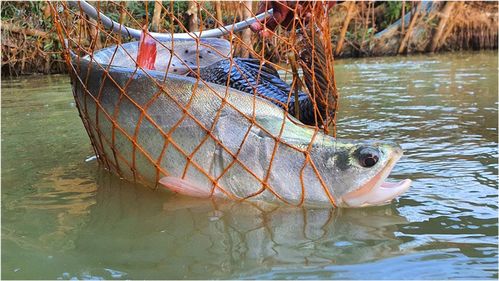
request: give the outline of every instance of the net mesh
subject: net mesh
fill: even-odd
[[[295,205],[303,205],[308,195],[318,189],[335,205],[334,195],[327,186],[310,155],[313,148],[324,134],[334,135],[338,96],[335,84],[327,2],[309,2],[304,5],[290,4],[287,8],[298,16],[286,22],[287,26],[278,27],[270,38],[262,38],[248,29],[236,32],[221,27],[227,34],[217,39],[205,39],[190,33],[187,39],[163,40],[148,30],[153,30],[165,34],[199,32],[201,36],[211,28],[227,26],[255,16],[257,11],[266,11],[272,7],[270,2],[188,2],[187,21],[183,12],[179,12],[178,2],[140,2],[132,3],[107,1],[103,2],[90,2],[97,11],[115,20],[115,30],[125,26],[141,31],[141,40],[107,28],[102,18],[93,18],[85,12],[81,3],[51,2],[53,17],[59,38],[64,43],[64,52],[73,87],[73,93],[79,113],[99,161],[108,169],[125,179],[142,182],[149,186],[158,187],[158,183],[164,176],[185,179],[210,187],[210,195],[220,195],[236,200],[258,199],[263,196],[269,201],[277,201]],[[154,46],[154,54],[142,61],[147,41]],[[231,22],[222,22],[218,5],[233,14],[225,15]],[[307,141],[293,142],[293,134],[301,134]],[[261,23],[272,26],[272,17],[266,17]],[[289,175],[278,176],[287,170]],[[147,67],[148,59],[154,61]]]

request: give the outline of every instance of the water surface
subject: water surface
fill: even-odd
[[[397,279],[498,278],[498,191],[497,186],[498,68],[496,52],[483,52],[440,55],[346,60],[337,61],[335,69],[341,96],[338,134],[340,138],[389,140],[398,142],[407,152],[391,174],[393,179],[411,178],[415,182],[410,190],[388,206],[360,209],[309,209],[282,207],[260,208],[252,205],[191,199],[154,191],[121,180],[109,174],[94,161],[85,161],[93,152],[70,94],[69,78],[62,76],[29,77],[2,81],[2,279],[125,279],[239,278],[278,279]]]

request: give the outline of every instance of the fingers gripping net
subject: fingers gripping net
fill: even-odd
[[[277,28],[269,40],[254,34],[248,29],[237,32],[224,28],[245,18],[256,17],[256,10],[266,11],[271,8],[269,2],[257,4],[250,2],[131,2],[91,2],[98,11],[119,23],[119,28],[125,26],[142,31],[141,41],[106,27],[102,18],[95,19],[88,16],[80,3],[71,6],[66,2],[51,2],[53,16],[60,40],[64,42],[66,58],[78,110],[99,161],[108,169],[126,179],[157,187],[160,180],[165,177],[184,179],[199,186],[210,187],[210,196],[219,196],[237,200],[260,199],[302,206],[309,195],[318,189],[335,206],[334,194],[326,184],[317,168],[318,163],[311,157],[311,152],[323,135],[335,130],[335,116],[338,98],[334,78],[333,62],[328,24],[327,2],[310,2],[303,6],[286,6],[297,15],[294,20],[285,21],[287,26]],[[199,32],[181,35],[188,39],[159,40],[150,30],[165,34]],[[203,31],[218,27],[227,33],[223,38],[202,38]],[[268,16],[262,23],[272,27],[276,23]],[[222,18],[218,7],[233,13]],[[181,5],[190,5],[186,14]],[[149,52],[146,46],[155,46]]]

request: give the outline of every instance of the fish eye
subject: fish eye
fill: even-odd
[[[376,149],[368,147],[369,148],[363,148],[359,150],[359,162],[362,167],[369,168],[373,166],[378,162],[379,158],[379,151]]]

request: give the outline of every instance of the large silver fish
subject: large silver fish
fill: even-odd
[[[407,179],[397,183],[384,182],[391,170],[402,155],[402,150],[397,144],[387,142],[338,140],[301,123],[279,107],[264,99],[233,89],[162,71],[143,71],[129,65],[119,65],[114,61],[109,66],[109,56],[96,53],[92,57],[73,58],[74,70],[72,77],[75,97],[84,123],[102,162],[112,171],[124,178],[141,182],[150,186],[162,185],[173,191],[190,196],[207,197],[214,196],[239,200],[243,199],[276,203],[284,202],[297,205],[357,207],[386,204],[409,188],[411,181]]]

